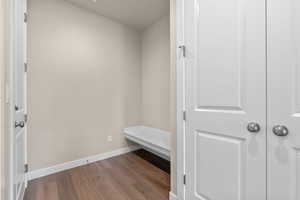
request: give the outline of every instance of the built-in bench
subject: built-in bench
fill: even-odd
[[[165,159],[170,160],[171,140],[171,133],[169,132],[158,129],[142,126],[132,126],[134,127],[129,127],[124,129],[124,133],[127,139],[136,143],[146,150],[151,152]]]

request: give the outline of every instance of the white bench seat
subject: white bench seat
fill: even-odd
[[[134,127],[129,127],[124,129],[124,133],[126,138],[142,146],[144,149],[149,151],[165,159],[170,160],[171,140],[171,133],[169,132],[158,129],[148,127],[144,126],[132,126]]]

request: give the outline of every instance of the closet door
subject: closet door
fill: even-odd
[[[300,0],[268,0],[268,24],[268,200],[300,200]]]
[[[27,167],[25,166],[26,160],[26,119],[25,115],[26,111],[26,74],[24,69],[26,61],[26,20],[24,20],[24,13],[26,13],[26,1],[13,0],[9,3],[11,14],[11,36],[10,51],[12,59],[11,66],[12,76],[11,85],[11,89],[13,92],[10,103],[12,115],[12,126],[13,132],[10,136],[10,168],[9,167],[10,172],[8,175],[10,184],[9,200],[22,200],[24,196],[26,183],[26,175]]]
[[[186,200],[266,200],[266,58],[265,0],[185,0],[185,34],[186,56],[185,60],[186,78],[186,106],[187,112],[186,133]]]

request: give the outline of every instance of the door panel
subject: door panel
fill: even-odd
[[[187,111],[186,134],[186,170],[187,176],[186,199],[191,200],[266,200],[266,86],[265,7],[265,2],[260,0],[231,0],[227,1],[215,0],[185,0],[185,42],[187,51],[185,60],[186,72],[186,107]],[[248,122],[257,122],[262,127],[258,133],[250,133],[247,129]]]
[[[300,107],[300,11],[300,2],[295,0],[273,0],[268,2],[268,96],[268,194],[269,200],[300,200]],[[276,125],[285,125],[289,130],[289,134],[284,137],[279,137],[272,132],[272,128]]]
[[[245,174],[244,170],[246,162],[246,147],[244,139],[222,136],[213,133],[197,132],[194,138],[197,155],[195,158],[196,187],[196,193],[199,198],[210,199],[226,199],[237,200],[242,199],[243,190],[245,186],[242,182],[245,180]],[[218,181],[209,181],[213,177],[218,177]],[[225,163],[223,158],[222,157],[227,159]],[[226,173],[223,172],[225,168]]]
[[[220,2],[220,0],[213,0],[207,1],[203,0],[199,0],[196,4],[198,10],[195,23],[195,27],[196,35],[195,42],[197,42],[196,49],[196,57],[198,66],[195,72],[196,78],[197,108],[201,109],[216,110],[242,110],[241,105],[241,86],[243,85],[241,82],[241,77],[243,74],[241,66],[243,60],[242,53],[244,32],[242,24],[243,17],[242,6],[242,1],[230,0],[225,4]],[[222,74],[223,78],[221,79],[211,79],[216,76],[216,72]],[[214,98],[218,96],[222,96],[222,98]],[[216,54],[219,57],[216,59]]]

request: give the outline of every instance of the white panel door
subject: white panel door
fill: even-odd
[[[265,0],[185,0],[185,42],[187,51],[185,60],[186,78],[186,108],[187,112],[186,131],[186,173],[187,177],[186,200],[266,200],[266,73]],[[251,132],[246,129],[250,122],[256,122],[262,128],[257,132]]]
[[[25,190],[25,170],[24,172],[26,146],[25,144],[26,140],[25,119],[26,105],[26,101],[25,97],[26,93],[25,89],[26,87],[26,81],[24,67],[24,63],[26,63],[26,23],[24,23],[24,14],[26,10],[26,0],[13,0],[11,4],[13,11],[13,25],[12,29],[13,39],[12,45],[13,55],[12,64],[13,68],[12,70],[13,74],[12,79],[12,87],[13,93],[11,102],[13,109],[12,119],[13,123],[12,150],[12,190],[12,196],[11,194],[13,200],[22,200]]]
[[[269,0],[267,6],[268,20],[268,200],[300,200],[300,0]],[[279,125],[286,127],[289,132],[283,132],[284,128],[275,135],[272,128]],[[279,135],[287,135],[285,136],[277,136]]]

